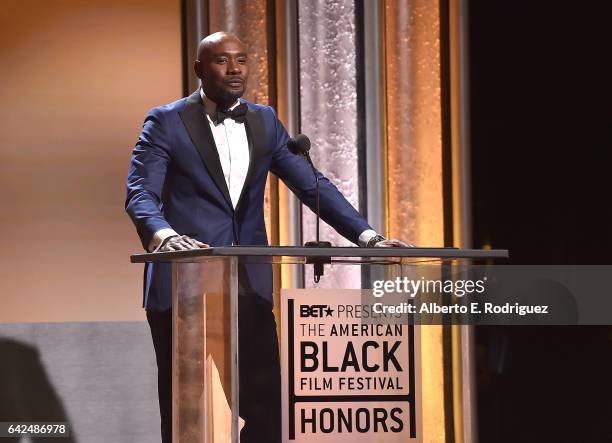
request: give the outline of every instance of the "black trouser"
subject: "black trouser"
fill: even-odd
[[[240,435],[240,443],[277,443],[281,441],[280,368],[276,324],[270,303],[258,296],[239,296],[239,412],[245,423]],[[147,317],[151,330],[158,368],[158,389],[161,419],[162,443],[172,443],[172,310],[162,312],[147,311]]]

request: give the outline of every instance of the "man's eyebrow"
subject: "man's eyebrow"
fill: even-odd
[[[213,55],[217,57],[220,56],[229,56],[233,55],[240,56],[247,56],[247,53],[245,52],[220,52],[222,53],[217,53]]]

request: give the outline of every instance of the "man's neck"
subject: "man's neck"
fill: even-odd
[[[202,88],[199,89],[199,90],[203,103],[206,112],[210,115],[214,115],[218,107],[222,109],[230,109],[230,110],[234,108],[240,104],[240,100],[237,100],[232,104],[230,106],[226,107],[219,105],[211,99],[206,96]]]

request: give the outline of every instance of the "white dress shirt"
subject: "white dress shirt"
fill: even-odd
[[[208,123],[212,132],[233,207],[236,208],[239,199],[245,182],[250,160],[248,141],[245,125],[230,118],[224,119],[222,123],[216,125],[212,117],[216,114],[216,104],[206,96],[200,87],[200,94],[202,98]],[[178,235],[173,229],[166,228],[157,231],[149,245],[149,251],[155,251],[167,237]],[[365,246],[371,238],[378,234],[370,229],[363,232],[359,237],[359,246]],[[241,103],[237,101],[229,110],[233,109]]]

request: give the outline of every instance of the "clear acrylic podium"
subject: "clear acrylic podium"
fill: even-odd
[[[408,274],[411,267],[425,263],[438,265],[508,258],[508,252],[504,250],[466,250],[451,248],[373,248],[339,247],[325,248],[232,246],[188,251],[132,255],[132,263],[157,262],[172,262],[173,288],[173,442],[178,443],[202,443],[239,442],[241,423],[239,416],[238,386],[238,295],[247,288],[252,292],[271,290],[277,303],[282,285],[281,273],[302,274],[304,268],[312,268],[313,263],[324,264],[324,270],[338,269],[352,272],[352,280],[337,289],[370,289],[375,279],[389,279]],[[323,275],[320,282],[325,283],[327,276]],[[263,286],[256,285],[261,279]]]

